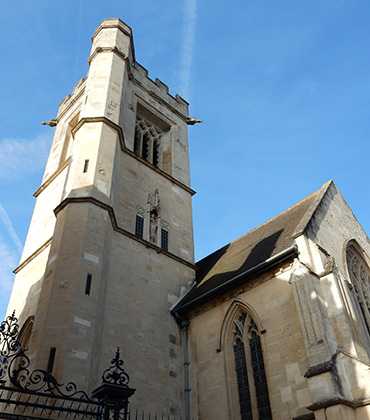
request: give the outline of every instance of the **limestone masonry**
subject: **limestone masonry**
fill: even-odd
[[[21,328],[21,343],[35,368],[50,369],[59,382],[74,381],[80,389],[93,390],[99,383],[101,374],[119,346],[136,392],[130,401],[130,409],[200,420],[250,419],[299,420],[370,420],[370,242],[333,182],[329,182],[313,195],[195,264],[193,234],[187,126],[192,122],[188,114],[188,103],[179,96],[171,96],[166,85],[148,77],[148,72],[136,62],[131,28],[119,19],[105,19],[93,34],[88,74],[60,104],[53,141],[41,186],[36,192],[36,204],[8,308],[8,315],[15,309]]]

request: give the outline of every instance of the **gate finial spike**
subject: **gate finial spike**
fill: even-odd
[[[109,383],[113,384],[118,385],[128,386],[130,380],[129,376],[122,367],[124,363],[120,356],[120,350],[118,346],[116,351],[115,356],[111,361],[111,367],[107,368],[103,373],[102,378],[104,383]]]

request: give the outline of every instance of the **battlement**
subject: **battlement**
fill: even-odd
[[[105,51],[113,51],[120,54],[125,59],[129,59],[130,63],[135,62],[135,51],[131,28],[118,18],[113,19],[104,19],[95,31],[92,37],[92,46],[90,55],[88,62],[90,63],[97,53]]]
[[[60,103],[59,106],[58,117],[60,117],[65,111],[68,108],[72,105],[83,92],[85,88],[87,77],[85,78],[81,78],[74,87],[72,93],[67,95]]]
[[[89,64],[99,53],[112,52],[118,54],[126,61],[129,73],[140,86],[149,92],[149,94],[156,96],[167,103],[174,108],[180,113],[186,116],[188,115],[188,103],[178,95],[172,96],[169,92],[168,86],[158,79],[152,80],[149,76],[147,70],[136,61],[133,37],[131,28],[119,19],[104,19],[97,29],[92,37],[93,43],[89,60]]]
[[[157,78],[154,80],[149,77],[148,70],[141,65],[136,61],[131,67],[131,74],[134,78],[141,86],[143,88],[148,91],[150,95],[156,96],[167,103],[172,107],[182,114],[186,116],[188,115],[188,102],[181,97],[177,94],[174,96],[169,93],[169,88],[167,85]]]
[[[80,80],[75,86],[72,93],[64,98],[59,107],[58,116],[59,119],[70,109],[83,94],[88,81],[96,74],[96,65],[92,71],[92,64],[97,60],[99,74],[106,71],[104,54],[112,54],[121,60],[122,66],[119,63],[115,74],[126,71],[131,82],[142,89],[154,99],[171,109],[184,119],[188,118],[188,103],[179,94],[174,96],[170,94],[168,86],[157,78],[154,80],[149,77],[148,70],[141,65],[135,60],[134,44],[131,28],[119,19],[104,19],[95,31],[92,37],[92,46],[88,62],[90,66],[90,70],[86,78]],[[100,98],[104,96],[103,91],[101,96],[96,98],[91,102],[91,106],[96,110],[96,106],[100,103]],[[105,112],[103,102],[99,107],[103,107],[99,112],[103,115]],[[113,101],[120,101],[116,97]],[[119,122],[117,116],[115,122]],[[89,96],[90,101],[93,99]],[[107,73],[104,77],[108,77]]]
[[[96,39],[100,32],[104,29],[109,29],[113,28],[114,29],[118,28],[121,31],[126,35],[130,37],[132,37],[132,29],[124,22],[121,19],[117,18],[108,18],[103,20],[101,24],[98,26],[93,35],[91,38],[92,42],[94,43]]]

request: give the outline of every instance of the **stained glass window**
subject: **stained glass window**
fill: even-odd
[[[251,401],[247,370],[246,361],[245,351],[243,342],[239,339],[237,339],[234,348],[235,365],[237,376],[240,407],[240,411],[242,420],[247,420],[252,419],[252,412]]]
[[[369,334],[370,334],[370,270],[364,258],[357,250],[354,246],[350,246],[347,250],[347,262],[351,285],[352,285],[352,290],[358,303],[365,325]]]
[[[235,328],[234,335],[234,342],[233,346],[240,407],[241,420],[271,420],[272,418],[264,363],[261,342],[257,326],[254,322],[246,313],[242,313],[238,319],[234,321]]]

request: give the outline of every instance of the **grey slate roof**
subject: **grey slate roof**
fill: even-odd
[[[232,242],[204,258],[197,263],[196,284],[173,309],[174,312],[193,307],[206,300],[207,296],[214,295],[217,290],[220,294],[225,290],[225,286],[233,286],[233,279],[243,279],[243,272],[247,279],[247,273],[255,273],[258,267],[271,267],[271,262],[285,252],[291,258],[294,252],[286,252],[292,249],[294,239],[304,231],[326,191],[334,183],[330,181],[319,190],[302,201]]]

